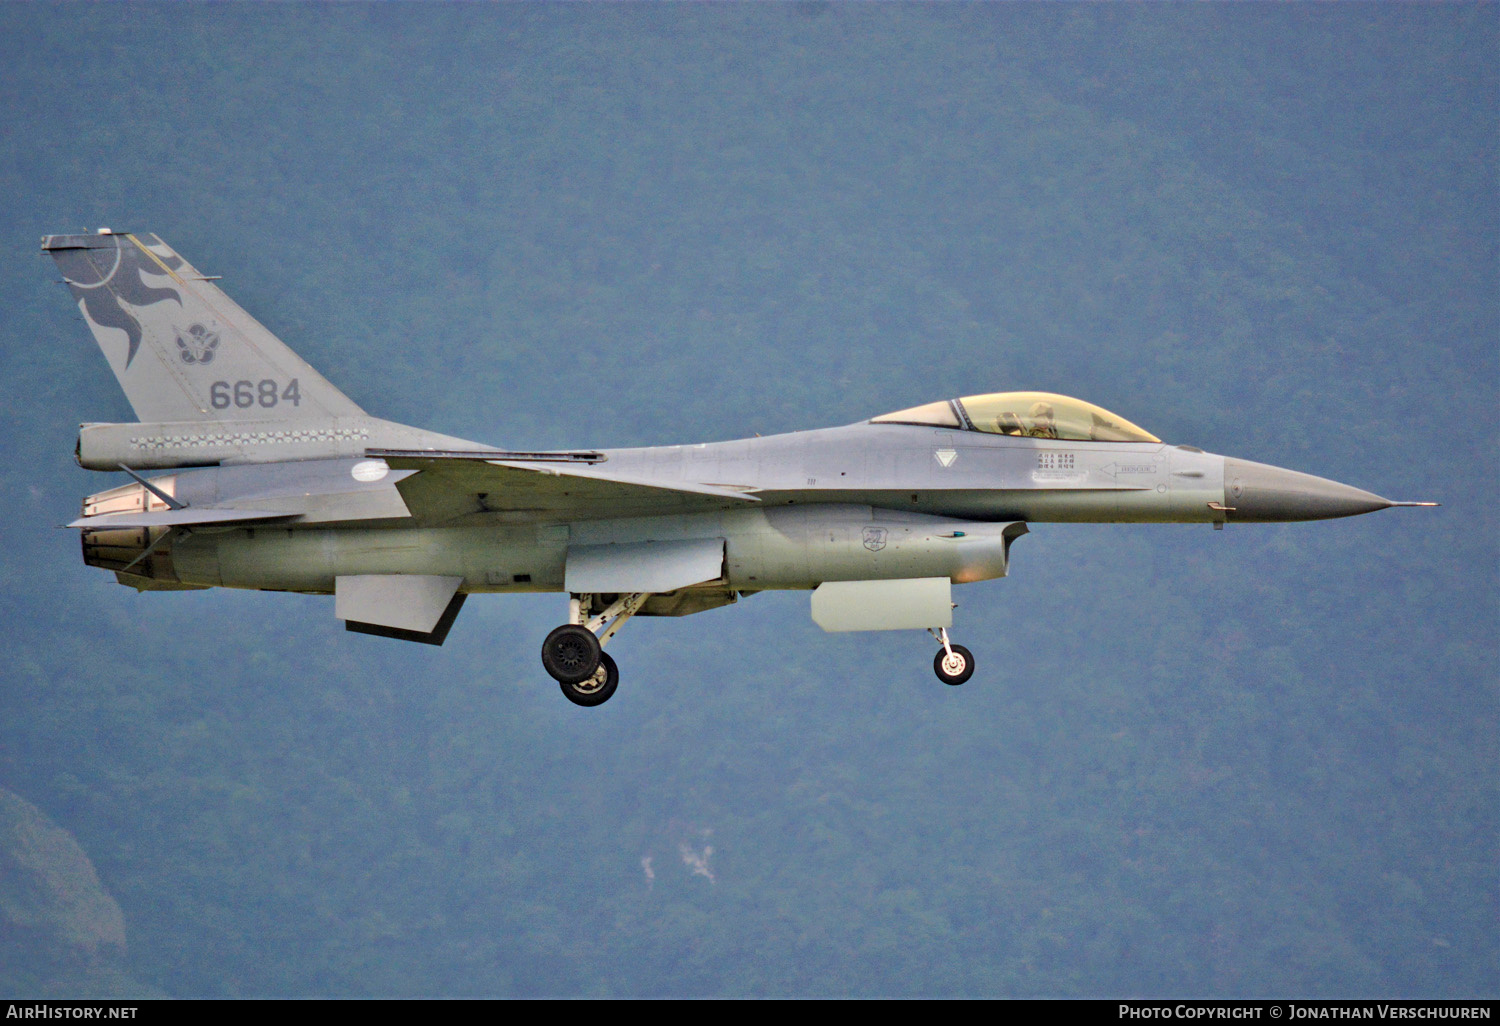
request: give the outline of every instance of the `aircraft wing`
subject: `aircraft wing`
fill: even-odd
[[[471,514],[508,514],[507,519],[598,519],[722,509],[760,501],[753,495],[731,488],[676,481],[664,482],[618,476],[602,469],[602,453],[521,453],[502,451],[455,452],[370,449],[367,456],[385,460],[391,468],[421,471],[396,485],[413,516],[428,522],[440,522]]]

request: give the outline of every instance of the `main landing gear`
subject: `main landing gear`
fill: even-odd
[[[558,682],[564,696],[575,704],[587,707],[601,705],[614,695],[619,683],[619,671],[615,660],[601,649],[650,598],[648,592],[618,595],[581,594],[570,597],[570,622],[552,630],[543,643],[541,655],[544,668]],[[934,657],[934,672],[947,685],[960,686],[972,677],[975,667],[974,657],[966,647],[952,643],[945,627],[928,630],[941,646]]]
[[[957,686],[969,680],[975,670],[975,661],[969,650],[963,646],[950,643],[946,627],[928,631],[943,645],[936,654],[934,661],[934,670],[938,678],[948,685]]]
[[[557,680],[565,697],[579,706],[597,706],[608,700],[618,687],[619,675],[617,664],[602,648],[641,607],[649,596],[644,592],[609,597],[614,600],[606,604],[602,596],[588,594],[573,596],[570,602],[570,622],[555,629],[548,635],[542,647],[542,663],[548,674]],[[601,607],[599,613],[592,612],[595,607]]]

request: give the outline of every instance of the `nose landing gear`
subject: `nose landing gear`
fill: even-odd
[[[619,675],[617,663],[601,649],[641,607],[650,596],[646,593],[619,595],[606,605],[599,595],[586,594],[573,596],[570,602],[570,622],[551,631],[543,643],[541,656],[544,670],[557,681],[565,697],[579,706],[597,706],[608,700],[618,687]],[[597,613],[591,613],[595,605],[604,607]]]
[[[963,646],[950,643],[946,627],[928,631],[943,645],[936,654],[934,661],[934,671],[938,678],[948,685],[957,686],[969,680],[975,670],[975,661],[969,650]]]

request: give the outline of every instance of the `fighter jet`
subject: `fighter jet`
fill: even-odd
[[[772,589],[811,590],[811,618],[826,631],[925,629],[936,638],[935,675],[952,686],[967,682],[976,667],[970,651],[952,640],[952,586],[1007,576],[1012,545],[1035,522],[1245,523],[1326,519],[1429,503],[1396,502],[1332,480],[1163,441],[1123,418],[1079,399],[1044,392],[1001,392],[938,400],[840,427],[723,442],[645,448],[535,452],[500,449],[372,417],[354,403],[155,235],[97,232],[42,238],[139,420],[134,423],[84,423],[75,456],[86,469],[127,473],[131,482],[87,496],[78,520],[84,560],[140,591],[237,588],[333,595],[334,614],[351,631],[441,645],[470,594],[557,591],[568,595],[566,620],[542,642],[542,665],[571,702],[596,707],[615,694],[620,670],[603,648],[632,617],[690,615]]]

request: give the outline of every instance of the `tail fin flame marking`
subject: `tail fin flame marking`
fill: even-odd
[[[41,245],[55,260],[88,325],[139,419],[144,422],[326,421],[333,418],[365,416],[363,411],[157,236],[101,232],[96,235],[46,236]]]

